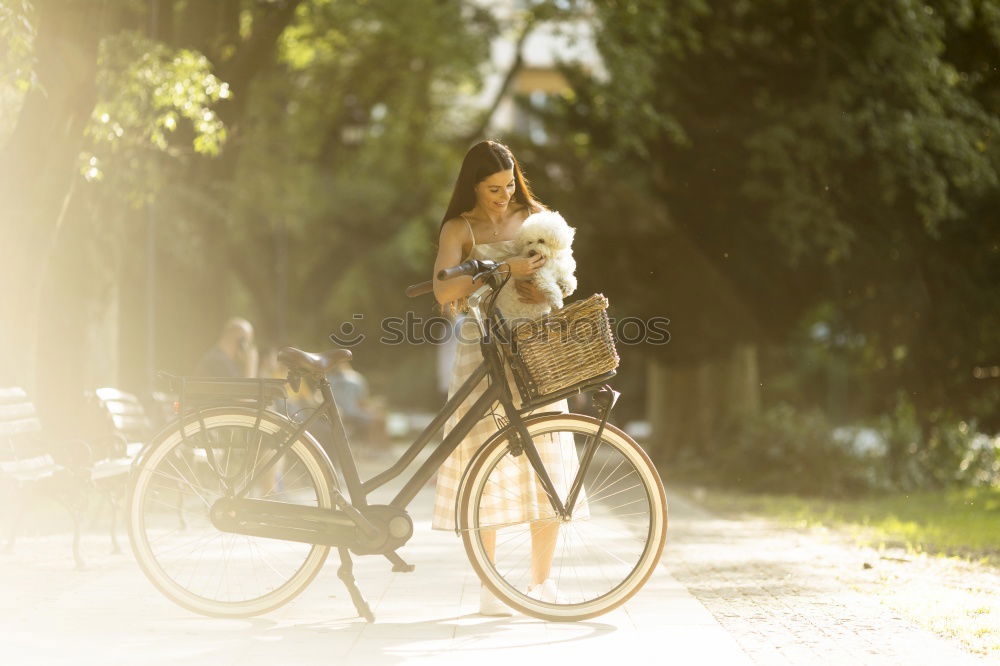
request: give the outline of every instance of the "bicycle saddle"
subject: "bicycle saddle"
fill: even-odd
[[[352,352],[346,349],[335,349],[317,353],[311,353],[292,347],[284,347],[278,352],[277,360],[286,366],[290,371],[308,374],[324,374],[342,360],[351,360]]]

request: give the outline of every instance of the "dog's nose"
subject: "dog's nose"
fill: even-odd
[[[527,256],[531,257],[537,254],[537,251],[535,250],[530,250]]]

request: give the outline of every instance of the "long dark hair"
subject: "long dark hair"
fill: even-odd
[[[544,208],[534,197],[517,161],[508,147],[496,141],[486,140],[473,145],[466,154],[461,166],[450,201],[442,220],[441,227],[447,221],[474,207],[476,203],[475,186],[484,179],[498,172],[513,168],[515,190],[512,199],[534,212]]]

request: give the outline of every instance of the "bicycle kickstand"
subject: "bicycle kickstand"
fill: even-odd
[[[406,563],[394,550],[393,552],[385,553],[385,557],[393,564],[392,569],[393,572],[410,572],[414,571],[415,567],[414,565]]]
[[[350,594],[352,600],[359,615],[365,619],[369,623],[374,622],[374,616],[369,606],[363,597],[356,583],[353,573],[353,563],[348,548],[342,547],[338,549],[341,561],[341,565],[338,570],[338,576],[342,581]]]

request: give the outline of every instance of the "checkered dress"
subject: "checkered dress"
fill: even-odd
[[[551,516],[554,511],[523,454],[515,458],[507,456],[492,473],[486,487],[480,513],[480,522],[496,524],[518,522]],[[440,467],[437,474],[435,506],[432,527],[436,529],[455,530],[455,505],[458,488],[467,465],[475,453],[498,429],[493,417],[487,413],[472,429]],[[534,438],[535,445],[557,490],[564,498],[578,468],[578,460],[572,434],[554,433]],[[478,327],[472,317],[466,317],[462,322],[448,395],[453,396],[483,360],[480,348]],[[513,241],[500,241],[495,243],[474,244],[469,256],[479,259],[500,260],[511,255]],[[442,434],[447,435],[487,388],[489,379],[485,377],[445,423]],[[536,409],[529,413],[549,411],[569,412],[567,400],[563,399]],[[521,401],[508,366],[507,379],[512,391],[515,406],[520,407]],[[585,493],[581,493],[575,516],[582,517],[587,510]],[[494,410],[506,419],[503,407],[496,402]]]

